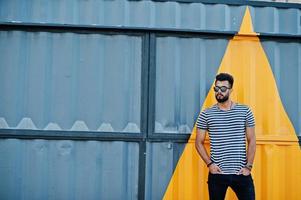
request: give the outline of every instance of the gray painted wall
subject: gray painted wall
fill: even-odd
[[[0,100],[0,128],[27,129],[56,130],[87,131],[128,132],[140,132],[141,87],[142,41],[141,37],[124,35],[82,34],[72,33],[29,32],[19,31],[0,31],[0,58],[1,62],[0,73],[0,89],[1,93]]]
[[[30,140],[8,139],[1,139],[0,142],[0,196],[2,200],[21,199],[39,200],[42,199],[105,199],[137,199],[138,191],[138,161],[139,147],[138,143],[122,142],[77,141],[65,140]]]

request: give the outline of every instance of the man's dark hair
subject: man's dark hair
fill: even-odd
[[[233,76],[227,73],[221,73],[216,76],[215,84],[217,80],[218,81],[228,81],[230,85],[230,88],[234,87],[233,86],[234,81]]]

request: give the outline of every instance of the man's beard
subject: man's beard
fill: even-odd
[[[224,103],[225,102],[229,99],[229,95],[224,95],[226,96],[222,95],[224,97],[220,98],[216,97],[220,95],[218,94],[216,95],[215,96],[216,100],[220,103]]]

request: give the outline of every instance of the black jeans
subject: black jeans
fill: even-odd
[[[208,179],[208,183],[209,193],[210,200],[224,200],[228,186],[229,188],[230,186],[237,196],[239,200],[255,200],[255,192],[254,187],[253,180],[251,175],[247,176],[241,175],[231,175],[217,174],[213,174],[209,173]]]

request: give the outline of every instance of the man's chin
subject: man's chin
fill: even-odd
[[[219,103],[223,103],[227,101],[229,99],[227,98],[221,98],[223,99],[216,98],[217,102]]]

